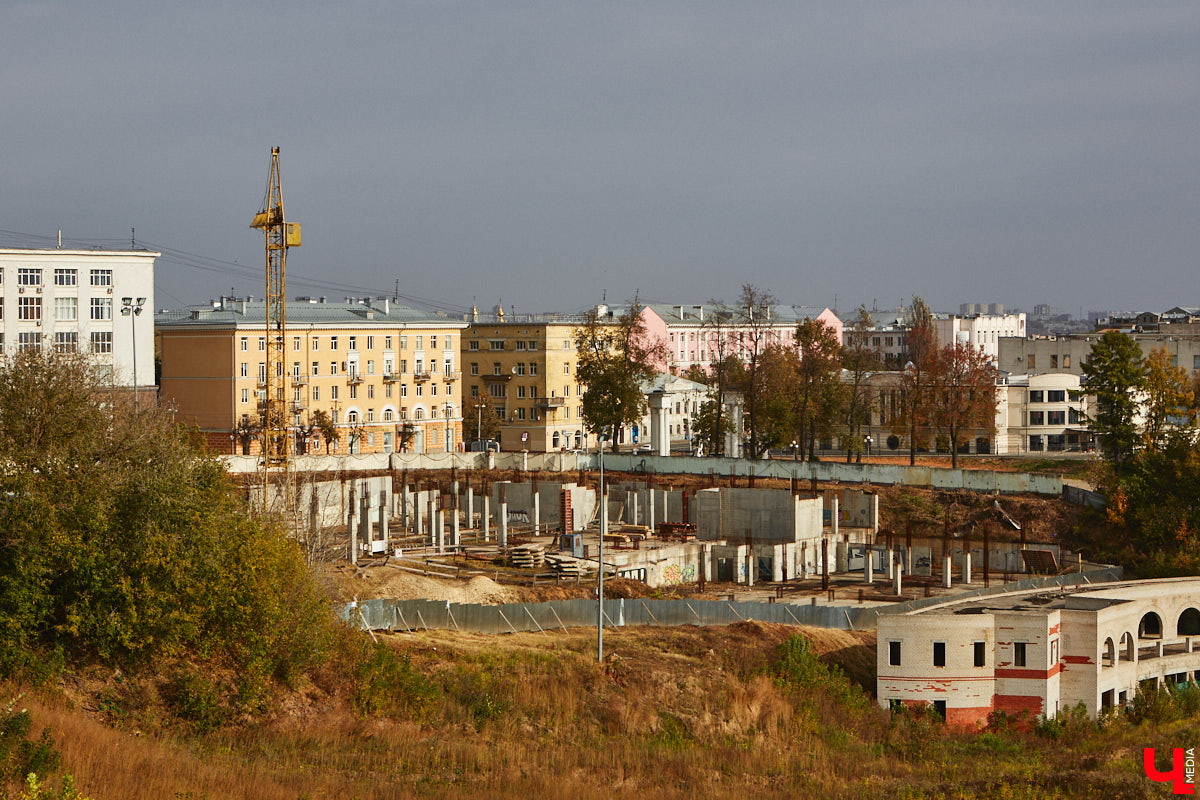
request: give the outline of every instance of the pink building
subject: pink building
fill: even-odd
[[[757,310],[753,313],[764,315],[756,319],[744,309],[707,304],[693,305],[676,305],[649,303],[642,309],[642,317],[648,335],[667,343],[668,359],[661,365],[664,370],[679,374],[694,366],[708,370],[721,353],[744,357],[756,347],[760,350],[771,344],[790,346],[794,344],[796,326],[805,319],[819,320],[833,330],[840,344],[843,340],[843,323],[829,308],[777,305]]]

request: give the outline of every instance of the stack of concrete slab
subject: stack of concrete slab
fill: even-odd
[[[522,568],[535,568],[543,566],[546,561],[545,547],[539,544],[527,544],[511,548],[508,552],[508,562],[514,566]]]
[[[546,554],[545,561],[552,570],[565,576],[583,576],[589,573],[592,569],[591,563],[587,561],[563,554]]]

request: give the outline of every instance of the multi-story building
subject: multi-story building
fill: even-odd
[[[881,615],[878,622],[877,695],[881,707],[932,705],[952,726],[983,726],[992,712],[1052,716],[1081,702],[1090,714],[1125,705],[1140,689],[1182,685],[1200,679],[1200,649],[1193,646],[1200,635],[1200,579],[1178,578],[1072,588],[1033,590],[948,602],[910,613]]]
[[[1079,376],[1068,373],[1045,373],[1036,375],[1002,375],[998,382],[1005,399],[997,414],[996,452],[1000,454],[1050,454],[1093,450],[1093,435],[1087,426],[1088,412],[1088,396],[1081,393]]]
[[[464,369],[464,400],[468,421],[468,439],[473,429],[471,423],[486,406],[479,398],[484,394],[500,421],[499,443],[502,450],[544,452],[587,447],[588,437],[581,414],[582,387],[575,376],[578,363],[574,332],[584,321],[583,317],[532,318],[522,322],[506,320],[501,315],[493,322],[473,321],[461,334],[461,359]]]
[[[89,354],[100,369],[102,379],[121,387],[136,387],[139,393],[152,393],[155,379],[152,313],[139,320],[144,305],[154,306],[154,262],[160,253],[142,250],[129,251],[0,248],[0,352],[45,348]]]
[[[465,322],[393,303],[387,299],[334,302],[301,298],[287,304],[289,409],[297,432],[296,451],[361,452],[439,452],[460,449],[463,416],[459,348]],[[225,297],[208,305],[158,313],[156,336],[162,364],[161,395],[176,405],[180,419],[201,428],[212,448],[222,452],[258,453],[256,432],[266,377],[265,302]],[[310,428],[316,411],[324,411],[336,426],[337,436],[327,441]]]
[[[935,315],[933,323],[939,344],[943,346],[953,343],[963,343],[970,344],[994,363],[998,356],[998,343],[1001,338],[1009,336],[1024,336],[1026,332],[1026,315],[1022,312],[1007,314]]]
[[[1082,376],[1082,365],[1089,358],[1093,344],[1104,334],[1095,332],[1089,334],[1040,338],[1004,337],[998,341],[998,366],[1001,370],[1017,373],[1040,374],[1050,372],[1067,372]],[[1157,333],[1127,333],[1141,348],[1144,356],[1158,348],[1165,348],[1171,358],[1172,365],[1200,371],[1200,332],[1195,324],[1164,325]]]
[[[643,307],[642,317],[648,336],[666,343],[668,352],[667,359],[660,367],[675,374],[681,374],[695,366],[706,371],[723,356],[733,355],[744,359],[753,348],[762,349],[769,345],[793,346],[797,324],[806,319],[818,320],[830,328],[841,344],[843,323],[830,309],[819,307],[773,305],[749,312],[743,308],[708,305],[675,305],[651,303]],[[598,309],[602,316],[618,316],[626,310],[602,306]]]

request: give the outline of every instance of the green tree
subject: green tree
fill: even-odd
[[[1145,388],[1146,366],[1139,346],[1133,338],[1116,331],[1107,331],[1094,344],[1089,358],[1082,366],[1081,389],[1095,397],[1096,412],[1089,420],[1089,427],[1099,435],[1105,455],[1119,472],[1129,461],[1138,437],[1135,422],[1139,393]]]
[[[324,442],[326,454],[329,454],[331,445],[338,437],[337,427],[330,416],[328,412],[323,409],[318,409],[311,414],[310,421],[310,425],[314,433],[319,434],[321,438]]]
[[[702,403],[698,412],[693,421],[695,444],[705,454],[717,454],[723,451],[723,443],[725,435],[732,431],[732,426],[727,417],[719,412],[720,399],[714,392],[710,392],[708,398]]]
[[[580,411],[588,429],[598,434],[610,433],[625,425],[636,424],[645,412],[647,403],[642,387],[653,379],[656,373],[655,365],[665,362],[667,353],[665,343],[650,340],[641,316],[642,307],[636,301],[614,322],[606,322],[594,311],[590,312],[584,324],[575,331],[575,344],[578,355],[577,380],[585,387]],[[618,447],[617,438],[614,434],[611,447],[615,453]]]
[[[498,438],[500,432],[501,422],[497,410],[489,392],[485,391],[476,396],[468,398],[465,405],[467,413],[471,415],[468,421],[468,426],[473,432],[475,441],[493,440]]]

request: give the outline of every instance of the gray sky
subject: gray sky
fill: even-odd
[[[734,297],[747,281],[796,304],[891,307],[915,292],[943,311],[964,302],[1047,303],[1067,311],[1200,305],[1196,265],[1200,246],[1200,3],[1058,2],[476,2],[59,2],[0,3],[0,142],[0,245],[37,245],[24,234],[119,246],[136,226],[138,243],[192,254],[159,261],[157,306],[201,302],[224,291],[262,295],[262,236],[247,227],[263,198],[271,145],[281,146],[285,211],[304,226],[304,246],[288,256],[289,295],[399,291],[452,307],[491,306],[499,298],[518,311],[575,310],[607,298],[691,302]]]

